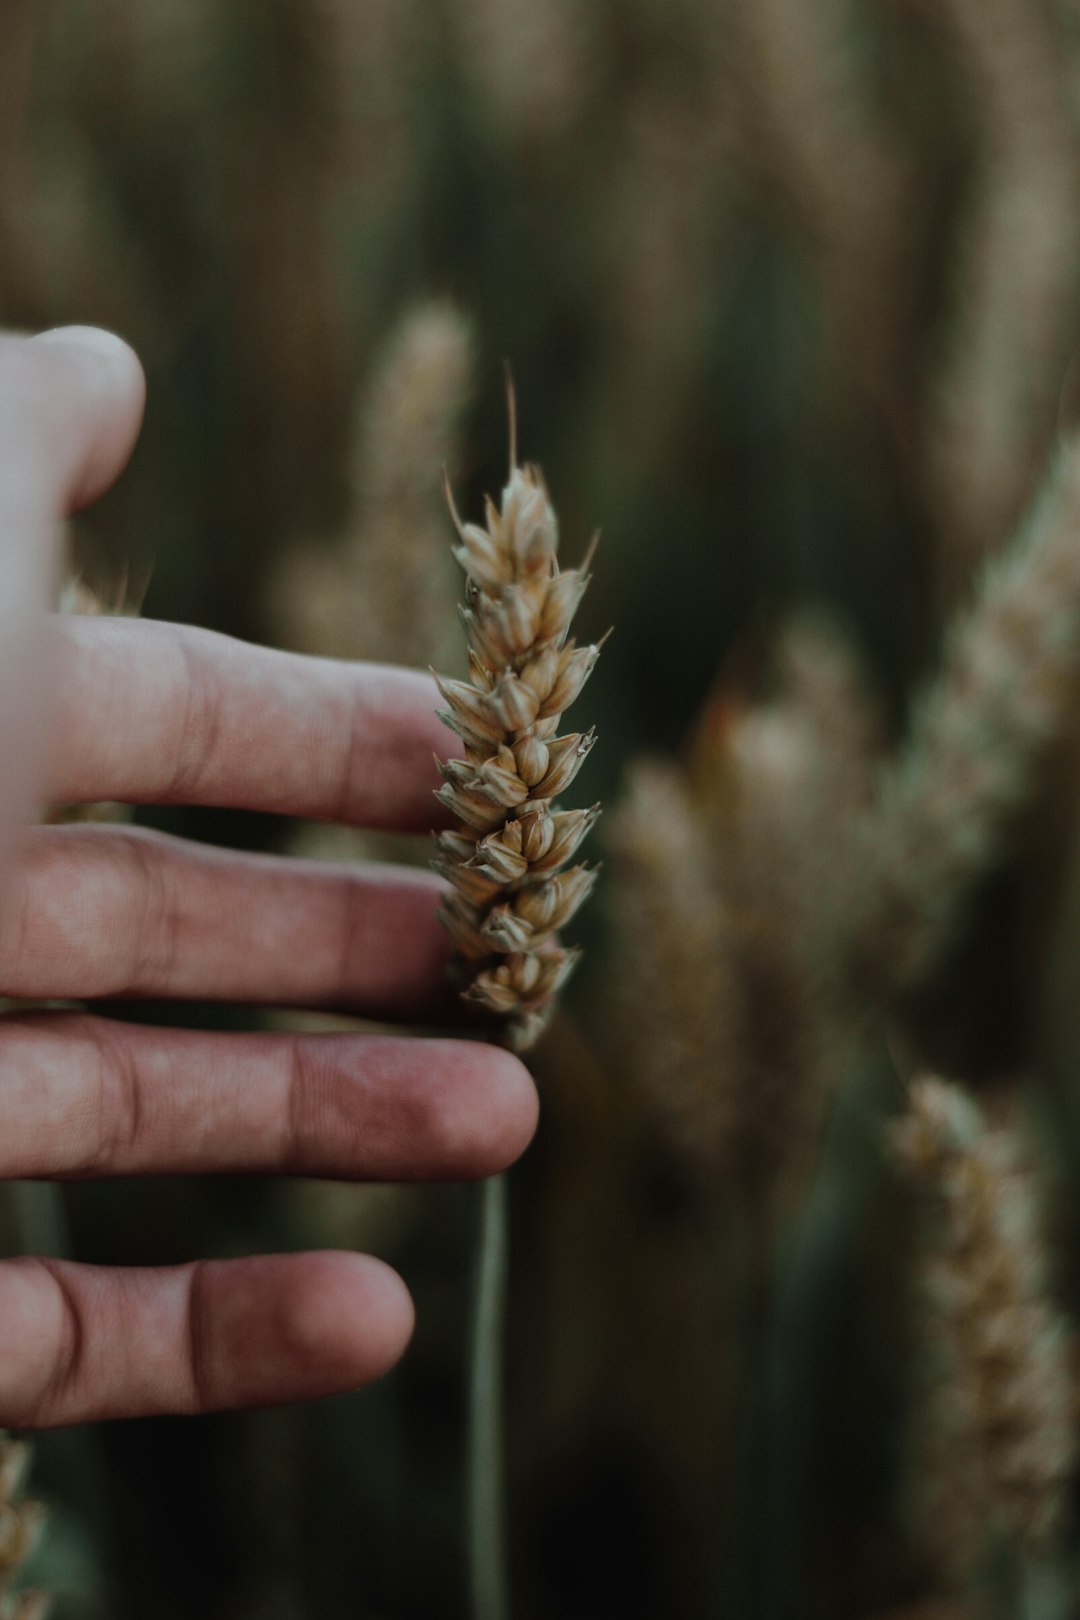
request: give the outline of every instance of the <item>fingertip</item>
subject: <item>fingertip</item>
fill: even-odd
[[[341,1256],[358,1274],[355,1285],[357,1303],[363,1294],[363,1312],[367,1325],[367,1343],[357,1382],[366,1382],[381,1375],[395,1365],[408,1348],[415,1330],[415,1305],[406,1283],[391,1266],[372,1256],[348,1254]]]
[[[202,1348],[196,1359],[198,1406],[205,1410],[274,1405],[341,1394],[374,1381],[388,1371],[402,1355],[412,1335],[415,1311],[402,1279],[382,1262],[368,1256],[340,1251],[312,1252],[203,1263],[202,1273],[208,1280],[195,1316],[203,1327]]]
[[[131,346],[114,332],[85,324],[51,328],[26,340],[27,351],[40,357],[44,353],[64,371],[63,377],[46,378],[50,420],[69,433],[72,459],[67,474],[66,507],[69,511],[92,502],[111,485],[127,461],[141,425],[147,392],[143,367]]]
[[[429,1171],[478,1179],[505,1171],[522,1155],[536,1132],[539,1104],[535,1085],[527,1068],[514,1054],[500,1047],[468,1041],[429,1042],[440,1071],[439,1083],[430,1096],[430,1119],[425,1121],[429,1142]]]
[[[288,1329],[294,1356],[307,1366],[315,1384],[310,1394],[334,1393],[368,1384],[386,1373],[400,1359],[411,1340],[415,1324],[415,1312],[411,1296],[401,1277],[389,1266],[374,1257],[338,1251],[323,1251],[305,1255],[288,1307]]]
[[[479,1174],[495,1174],[507,1169],[521,1157],[535,1136],[539,1118],[539,1097],[533,1077],[525,1064],[516,1055],[502,1048],[486,1046],[482,1048],[491,1103],[487,1146],[489,1157]]]
[[[39,346],[59,346],[88,354],[110,365],[122,364],[126,367],[133,363],[138,368],[138,362],[129,344],[117,334],[105,328],[82,324],[71,324],[48,329],[30,336],[26,341]]]

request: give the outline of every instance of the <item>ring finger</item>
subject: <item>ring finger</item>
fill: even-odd
[[[442,885],[429,873],[385,866],[344,866],[221,850],[138,829],[80,825],[30,830],[5,892],[0,918],[0,994],[29,999],[182,998],[345,1009],[374,1018],[455,1020],[455,1002],[447,987],[448,942],[434,915]]]
[[[0,1137],[0,1178],[67,1178],[158,1173],[257,1171],[355,1179],[461,1178],[491,1174],[506,1168],[524,1150],[536,1125],[536,1093],[525,1067],[510,1053],[474,1042],[367,1035],[224,1034],[152,1028],[68,1013],[36,1013],[0,1019],[0,1107],[6,1126]]]

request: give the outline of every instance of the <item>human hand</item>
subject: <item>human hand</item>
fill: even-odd
[[[128,456],[142,416],[143,376],[129,348],[105,334],[75,328],[35,339],[0,338],[0,914],[0,995],[38,1000],[156,997],[333,1008],[416,1023],[445,1011],[447,946],[434,914],[439,884],[423,872],[340,866],[218,850],[128,827],[21,827],[35,803],[119,801],[230,806],[372,826],[424,830],[432,823],[433,752],[444,744],[433,683],[414,672],[310,659],[245,645],[208,632],[141,620],[46,617],[52,535],[60,517],[104,491]],[[524,1149],[535,1127],[536,1096],[526,1070],[511,1054],[471,1042],[352,1034],[216,1034],[129,1025],[83,1013],[26,1012],[0,1019],[0,1177],[54,1178],[248,1170],[360,1179],[479,1177],[503,1169]],[[344,1252],[193,1261],[182,1267],[108,1269],[32,1257],[0,1263],[0,1425],[37,1428],[106,1417],[267,1404],[338,1392],[379,1376],[400,1356],[413,1327],[405,1284],[379,1260]]]

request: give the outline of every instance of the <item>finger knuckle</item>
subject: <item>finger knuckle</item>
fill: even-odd
[[[115,1036],[103,1024],[95,1030],[97,1067],[96,1127],[92,1135],[92,1148],[78,1168],[85,1175],[122,1172],[132,1161],[143,1132],[143,1094],[134,1049],[127,1039]]]
[[[29,1275],[49,1284],[47,1292],[51,1305],[35,1366],[28,1380],[28,1389],[17,1398],[17,1410],[11,1416],[11,1426],[18,1428],[46,1427],[64,1419],[65,1411],[71,1406],[83,1377],[86,1336],[81,1304],[63,1263],[40,1258],[34,1258],[12,1263],[19,1266]]]
[[[175,803],[198,799],[200,786],[211,772],[222,729],[221,691],[195,637],[182,627],[176,627],[173,640],[178,666],[178,702],[173,743],[174,761],[166,796]]]

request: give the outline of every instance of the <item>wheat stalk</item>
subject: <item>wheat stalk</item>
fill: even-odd
[[[470,78],[475,101],[487,109],[510,140],[528,155],[567,143],[589,112],[602,70],[603,33],[592,9],[576,0],[459,0],[450,13],[463,64]]]
[[[498,509],[488,499],[485,527],[460,521],[447,483],[447,497],[459,539],[454,554],[467,576],[467,602],[461,612],[469,648],[469,681],[435,677],[447,706],[439,715],[464,744],[465,758],[438,762],[445,781],[437,796],[459,821],[458,831],[437,834],[440,856],[434,867],[450,884],[439,913],[455,945],[463,996],[500,1020],[506,1043],[523,1052],[537,1041],[578,955],[562,946],[557,935],[594,886],[596,871],[567,864],[596,820],[599,809],[558,811],[554,801],[570,785],[594,741],[594,732],[557,735],[562,712],[575,700],[598,658],[599,646],[578,648],[568,629],[588,581],[589,554],[578,569],[558,569],[558,524],[539,469],[517,466],[514,396],[509,394],[511,433],[510,475]],[[501,1620],[508,1613],[501,1430],[503,1313],[505,1309],[507,1213],[504,1183],[497,1177],[485,1185],[479,1245],[470,1394],[470,1567],[476,1620]]]
[[[618,123],[603,191],[610,211],[604,232],[609,249],[601,306],[606,348],[603,412],[615,439],[622,441],[639,477],[666,454],[686,427],[693,389],[699,378],[705,332],[731,290],[737,254],[727,251],[735,224],[723,194],[733,189],[734,99],[718,62],[725,27],[714,6],[700,7],[675,34],[663,14],[633,18],[629,26],[630,48],[639,67],[627,76],[614,116]]]
[[[959,1086],[926,1077],[912,1085],[909,1112],[893,1133],[897,1152],[928,1214],[936,1218],[923,1249],[928,1287],[924,1336],[940,1360],[931,1392],[930,1426],[937,1429],[933,1476],[925,1481],[929,1532],[948,1571],[961,1575],[986,1548],[990,1535],[1003,1535],[1023,1553],[1044,1545],[1061,1525],[1066,1482],[1076,1453],[1066,1333],[1043,1292],[1040,1246],[1035,1235],[1030,1185],[1019,1169],[1017,1144],[1010,1131],[989,1128],[977,1107]]]
[[[498,509],[488,499],[485,527],[462,522],[447,491],[459,541],[454,554],[467,574],[467,605],[461,610],[469,647],[470,680],[436,679],[447,706],[439,715],[464,743],[465,758],[438,762],[445,783],[436,796],[459,819],[459,830],[436,835],[440,856],[434,867],[451,884],[440,913],[458,953],[464,997],[502,1020],[508,1044],[523,1052],[536,1041],[580,953],[563,948],[557,936],[595,885],[596,870],[567,864],[596,820],[600,809],[557,810],[555,800],[569,787],[594,743],[595,731],[558,734],[562,713],[575,700],[596,663],[600,645],[578,647],[567,631],[586,586],[592,549],[579,568],[561,571],[557,563],[558,525],[542,476],[535,466],[517,467],[511,402],[511,471]]]
[[[735,92],[743,104],[745,167],[779,197],[795,221],[817,266],[835,368],[858,402],[867,402],[895,432],[902,424],[907,366],[905,335],[910,327],[908,262],[916,236],[912,184],[902,145],[882,105],[868,94],[859,58],[857,35],[842,0],[734,0],[729,37]]]

